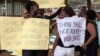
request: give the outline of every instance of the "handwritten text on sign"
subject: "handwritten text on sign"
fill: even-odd
[[[35,50],[33,49],[38,50],[43,50],[48,49],[49,37],[49,20],[43,19],[33,18],[27,19],[16,17],[0,17],[0,30],[1,44],[1,49],[31,49]]]
[[[86,20],[83,18],[74,17],[70,17],[70,18],[59,19],[58,18],[57,23],[59,34],[64,45],[65,46],[75,45],[76,47],[76,45],[81,46],[84,42],[85,33],[85,29],[86,25],[85,27],[86,23]]]

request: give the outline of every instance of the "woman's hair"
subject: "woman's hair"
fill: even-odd
[[[63,8],[63,9],[68,16],[71,17],[75,15],[75,14],[74,10],[70,7],[67,6]]]
[[[35,1],[27,1],[26,5],[25,3],[25,10],[26,8],[27,12],[30,12],[31,11],[31,7],[36,5],[36,6],[40,7],[39,6]]]
[[[89,20],[94,20],[97,16],[95,11],[93,10],[87,10],[86,15]]]

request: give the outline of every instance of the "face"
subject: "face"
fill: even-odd
[[[32,10],[36,13],[38,11],[39,7],[36,5],[35,5],[31,7],[31,11]]]
[[[97,13],[97,18],[100,22],[100,13]]]
[[[64,19],[62,18],[67,17],[67,15],[64,10],[61,10],[61,13],[59,14],[59,18]]]
[[[37,15],[38,11],[38,9],[39,9],[37,5],[33,5],[32,7],[31,5],[31,9],[29,13],[31,17],[32,15],[32,17]]]
[[[85,7],[81,7],[81,12],[86,12],[86,8]]]

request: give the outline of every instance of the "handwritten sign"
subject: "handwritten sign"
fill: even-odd
[[[67,17],[63,19],[57,19],[57,23],[59,34],[64,45],[64,46],[68,46],[72,45],[77,46],[82,46],[82,45],[84,42],[85,35],[86,21],[84,18],[74,17],[75,16],[71,17],[68,17],[67,19]]]
[[[100,20],[98,23],[97,21],[97,27],[98,31],[99,43],[100,46]]]
[[[35,50],[43,50],[48,49],[49,37],[49,20],[36,18],[25,19],[20,17],[0,17],[0,31],[1,45],[1,49],[9,49],[13,50],[14,48],[14,50],[19,49],[26,49],[30,50],[28,49]]]
[[[16,50],[17,54],[15,55],[19,56],[22,56],[22,50]]]
[[[30,0],[32,1],[36,1],[39,5],[40,8],[56,8],[54,7],[58,8],[56,7],[61,7],[65,6],[64,1],[65,0]]]

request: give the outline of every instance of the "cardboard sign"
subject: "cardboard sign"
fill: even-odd
[[[15,50],[19,49],[17,50],[23,49],[28,50],[26,49],[31,50],[46,50],[48,49],[49,39],[49,20],[43,19],[39,18],[41,19],[37,18],[32,18],[26,19],[19,17],[0,17],[0,33],[1,45],[1,49],[6,50],[4,49],[11,50]]]
[[[39,5],[40,8],[56,8],[65,6],[64,2],[66,1],[62,0],[30,0],[32,1],[36,1]]]
[[[86,24],[86,20],[83,18],[76,17],[72,16],[74,17],[67,17],[63,19],[57,19],[57,24],[60,37],[64,45],[64,46],[68,46],[72,45],[77,46],[82,46],[83,42],[84,44],[85,34]]]

